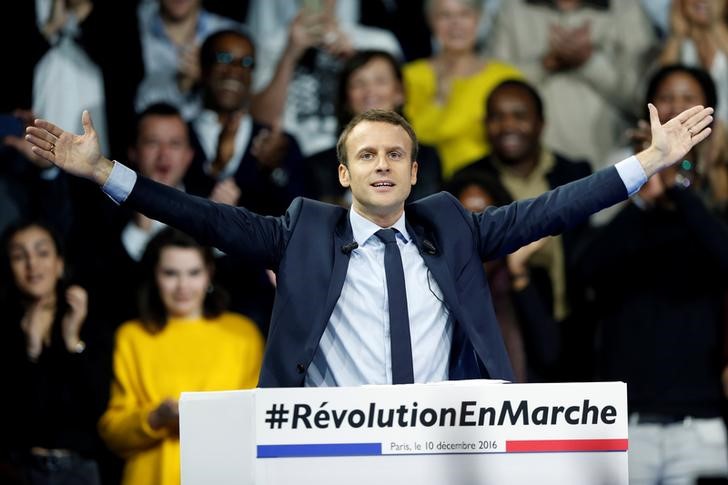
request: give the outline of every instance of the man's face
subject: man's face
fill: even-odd
[[[251,84],[252,66],[251,62],[254,58],[254,48],[250,42],[239,36],[230,34],[219,38],[213,47],[215,58],[210,66],[203,70],[203,81],[208,92],[206,97],[208,108],[220,112],[232,112],[248,106],[251,94],[250,90]]]
[[[363,121],[352,129],[346,141],[346,149],[349,167],[339,164],[339,180],[342,185],[351,189],[353,200],[353,208],[362,215],[374,221],[399,217],[404,207],[404,203],[417,179],[417,163],[411,159],[412,142],[407,133],[402,127],[384,122]]]
[[[139,131],[135,147],[130,150],[129,158],[136,163],[142,175],[169,186],[179,186],[193,158],[193,151],[189,143],[188,130],[186,123],[178,116],[170,115],[149,115],[140,120]]]
[[[494,153],[503,163],[514,164],[535,153],[539,148],[543,123],[539,118],[533,98],[522,88],[512,86],[499,89],[490,97],[487,109],[486,124],[486,132]]]

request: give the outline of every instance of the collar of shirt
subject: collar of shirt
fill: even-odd
[[[354,240],[359,242],[360,240],[362,245],[367,243],[368,241],[381,227],[359,214],[353,207],[349,212],[350,223],[351,223]],[[403,212],[399,219],[390,227],[396,229],[398,233],[397,237],[406,244],[412,239],[406,229],[405,213]]]
[[[218,114],[212,110],[206,109],[201,112],[194,120],[192,124],[206,158],[204,165],[205,172],[209,173],[212,162],[216,154],[220,133],[222,129]],[[220,180],[235,174],[247,149],[252,134],[253,126],[252,118],[247,113],[241,118],[238,130],[235,136],[235,148],[232,158],[219,175]]]

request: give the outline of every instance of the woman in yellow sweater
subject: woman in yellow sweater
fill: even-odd
[[[182,391],[209,391],[252,388],[257,384],[264,346],[263,338],[255,325],[242,315],[224,312],[224,300],[220,291],[211,284],[214,263],[211,251],[198,245],[192,238],[175,230],[168,229],[163,231],[149,243],[144,260],[150,271],[147,282],[140,289],[140,318],[123,324],[117,332],[113,360],[115,374],[108,408],[99,421],[100,434],[110,448],[126,459],[122,481],[122,485],[178,485],[180,481],[178,399]]]
[[[469,163],[486,155],[490,151],[484,131],[485,101],[491,90],[501,82],[508,79],[522,79],[522,74],[515,67],[500,61],[483,59],[476,50],[477,32],[483,2],[479,0],[427,0],[425,4],[430,25],[440,49],[434,57],[418,60],[405,65],[403,70],[406,95],[405,114],[415,130],[421,142],[436,146],[442,160],[443,175],[447,180],[455,171]]]

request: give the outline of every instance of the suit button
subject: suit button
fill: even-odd
[[[300,363],[299,362],[296,366],[296,369],[299,374],[303,374],[305,371],[306,370],[304,365]]]

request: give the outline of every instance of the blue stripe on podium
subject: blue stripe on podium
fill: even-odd
[[[298,457],[323,457],[346,456],[374,456],[382,454],[382,448],[381,443],[328,443],[326,444],[295,444],[257,445],[257,458],[275,458]]]

